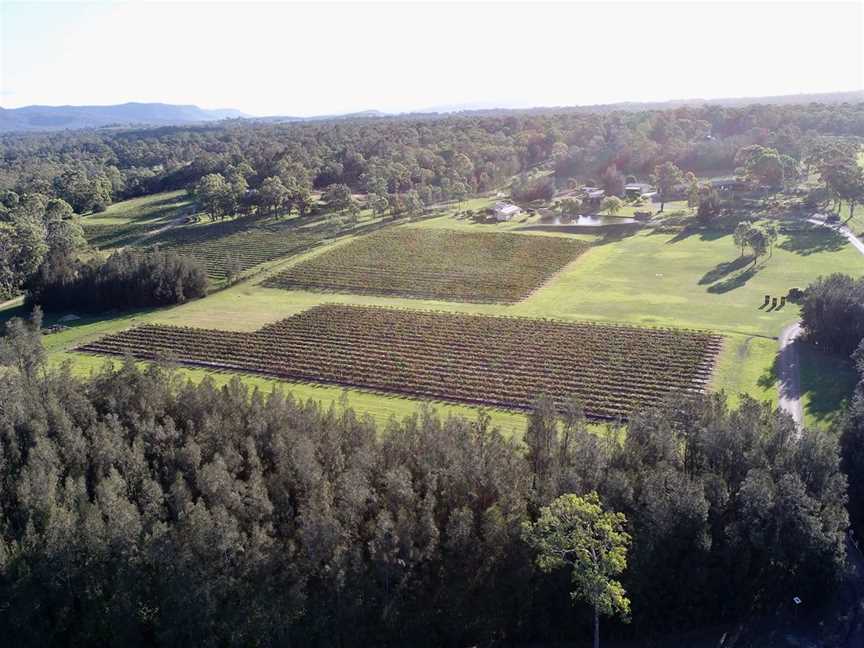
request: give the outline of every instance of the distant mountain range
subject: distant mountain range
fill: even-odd
[[[349,113],[302,117],[296,116],[275,116],[255,117],[234,109],[206,110],[193,105],[178,105],[158,103],[129,103],[107,106],[30,106],[14,109],[0,108],[0,132],[51,131],[73,129],[115,127],[138,125],[184,125],[217,121],[227,119],[244,119],[258,122],[283,123],[333,120],[466,114],[482,116],[513,113],[594,112],[659,110],[688,106],[713,105],[737,107],[753,104],[791,105],[816,102],[828,104],[864,102],[864,90],[857,91],[744,98],[670,100],[657,102],[628,102],[598,105],[521,108],[503,106],[497,107],[490,103],[456,104],[403,113],[389,113],[373,110]]]
[[[387,113],[376,110],[368,110],[364,111],[340,114],[333,114],[301,117],[299,116],[279,116],[251,117],[250,120],[261,122],[279,123],[300,122],[335,120],[372,118],[377,118],[394,116],[396,113]]]
[[[0,108],[0,132],[75,129],[131,125],[161,125],[188,124],[234,118],[241,118],[249,116],[240,111],[231,109],[205,110],[193,105],[177,105],[158,103],[126,103],[117,105],[101,106],[29,106],[13,109]]]
[[[525,107],[525,106],[503,106],[493,107],[489,104],[477,103],[435,107],[420,112],[424,113],[457,114],[471,114],[486,115],[513,112],[531,113],[576,112],[601,112],[624,111],[634,112],[650,110],[665,110],[692,106],[715,105],[727,107],[739,107],[758,104],[769,105],[789,105],[815,103],[832,104],[864,102],[864,90],[841,92],[752,97],[746,97],[707,99],[697,98],[647,102],[622,102],[606,104]]]

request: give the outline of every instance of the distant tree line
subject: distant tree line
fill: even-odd
[[[237,379],[220,388],[208,379],[192,385],[163,367],[138,368],[131,361],[82,381],[46,364],[37,314],[32,322],[12,320],[0,349],[0,531],[0,634],[23,646],[82,645],[464,645],[585,640],[598,614],[616,611],[632,623],[606,622],[605,635],[646,639],[767,610],[794,593],[809,601],[824,600],[845,561],[846,489],[835,436],[805,429],[799,438],[792,420],[746,397],[732,410],[722,395],[684,395],[661,407],[634,413],[626,431],[590,432],[577,401],[558,411],[542,396],[528,420],[523,446],[494,430],[488,417],[440,419],[430,407],[381,427],[342,404],[330,408],[248,388]],[[572,552],[601,550],[591,561]]]
[[[29,283],[26,302],[32,306],[37,305],[46,310],[57,311],[68,310],[90,312],[164,306],[183,303],[206,295],[207,276],[203,266],[189,258],[170,251],[147,251],[125,250],[114,253],[106,259],[97,258],[85,261],[69,258],[65,264],[44,264]]]
[[[775,182],[819,142],[864,138],[864,104],[823,105],[753,105],[741,108],[710,106],[634,112],[513,112],[504,114],[345,120],[295,124],[231,123],[204,126],[3,135],[0,139],[0,190],[9,189],[21,194],[39,193],[67,201],[77,214],[99,211],[115,200],[196,186],[205,176],[220,174],[232,191],[215,190],[214,212],[242,212],[243,205],[230,205],[231,196],[239,196],[239,175],[252,191],[261,192],[266,180],[277,178],[300,210],[306,191],[341,184],[382,201],[414,191],[424,205],[501,187],[513,177],[540,168],[554,172],[553,181],[563,184],[570,178],[594,178],[608,192],[619,196],[626,174],[647,177],[666,162],[694,172],[741,168],[771,184]],[[272,207],[280,189],[271,185],[260,199]]]

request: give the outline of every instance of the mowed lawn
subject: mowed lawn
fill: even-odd
[[[259,277],[183,306],[109,319],[82,321],[69,331],[45,337],[54,360],[71,359],[77,371],[86,373],[104,361],[68,351],[84,341],[145,321],[179,325],[249,331],[321,303],[372,304],[400,307],[576,320],[620,321],[643,325],[711,329],[728,335],[711,387],[735,394],[742,391],[776,402],[776,379],[771,376],[777,349],[776,337],[784,326],[799,318],[794,304],[772,312],[760,309],[766,293],[780,297],[792,287],[804,287],[818,276],[832,272],[864,274],[864,257],[829,230],[820,230],[781,238],[772,256],[750,273],[748,261],[740,261],[730,235],[717,232],[698,233],[687,236],[646,231],[611,242],[596,238],[596,245],[527,299],[514,305],[478,304],[271,289],[259,285],[267,276],[351,239],[339,241],[281,263]],[[804,377],[805,407],[809,422],[823,423],[829,419],[826,403],[838,401],[842,395],[826,399],[826,381],[817,379],[831,363],[809,358]],[[409,414],[419,406],[418,400],[351,391],[352,405],[379,418]],[[325,403],[338,401],[341,388],[289,383],[286,387],[300,396],[318,398]],[[519,433],[524,426],[524,415],[496,410],[492,419],[505,429]],[[424,222],[427,227],[445,227],[450,215]],[[447,406],[447,411],[465,413],[477,410],[463,406]],[[255,377],[255,385],[286,384]],[[209,373],[202,370],[183,370],[195,378]],[[217,374],[217,380],[227,380],[227,374]]]
[[[552,312],[557,317],[575,317],[632,322],[645,325],[706,328],[725,333],[777,336],[782,328],[798,319],[799,309],[791,304],[773,311],[761,308],[765,295],[784,296],[793,287],[805,288],[816,277],[834,272],[864,275],[864,257],[838,235],[824,228],[788,237],[782,236],[771,257],[761,260],[754,271],[750,259],[741,259],[730,235],[710,233],[683,237],[646,231],[613,243],[599,245],[584,255],[570,272],[563,273],[545,289],[513,308],[521,314],[540,316]]]

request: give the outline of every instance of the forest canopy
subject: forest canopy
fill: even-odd
[[[208,378],[196,385],[157,365],[142,369],[130,361],[83,380],[45,364],[37,314],[31,322],[11,320],[0,351],[0,539],[0,636],[14,636],[18,645],[360,645],[469,645],[494,641],[560,641],[588,637],[592,608],[578,601],[571,607],[568,570],[544,570],[523,530],[558,496],[569,493],[603,505],[630,538],[626,569],[617,577],[630,600],[631,624],[607,623],[607,636],[646,637],[748,615],[791,591],[815,601],[831,589],[845,562],[846,487],[835,436],[811,430],[797,436],[792,419],[746,397],[732,410],[723,395],[682,396],[663,406],[634,413],[626,434],[590,432],[577,401],[557,410],[541,396],[529,418],[522,447],[490,426],[489,416],[440,418],[430,406],[381,428],[343,403],[328,408],[281,393],[251,390],[236,378],[221,388]]]
[[[739,108],[708,106],[659,111],[593,113],[567,109],[444,116],[413,116],[280,124],[237,121],[214,125],[123,130],[97,130],[42,134],[11,134],[0,137],[0,190],[10,189],[22,194],[37,192],[66,200],[78,214],[100,210],[115,200],[192,186],[209,173],[243,178],[256,190],[267,178],[279,178],[288,190],[344,184],[353,191],[379,196],[417,191],[424,204],[493,188],[512,177],[541,165],[553,169],[558,180],[576,177],[599,178],[604,172],[648,176],[658,165],[669,162],[694,173],[735,169],[737,151],[749,146],[769,147],[787,158],[801,161],[804,149],[823,136],[864,138],[864,104],[755,105]]]

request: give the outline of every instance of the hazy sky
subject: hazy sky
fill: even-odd
[[[524,106],[589,104],[610,102],[768,95],[864,89],[863,3],[795,2],[606,2],[352,3],[106,2],[0,2],[0,105],[7,108],[31,104],[107,104],[134,101],[193,103],[208,108],[236,108],[252,114],[320,114],[372,109],[399,111],[454,104]]]

